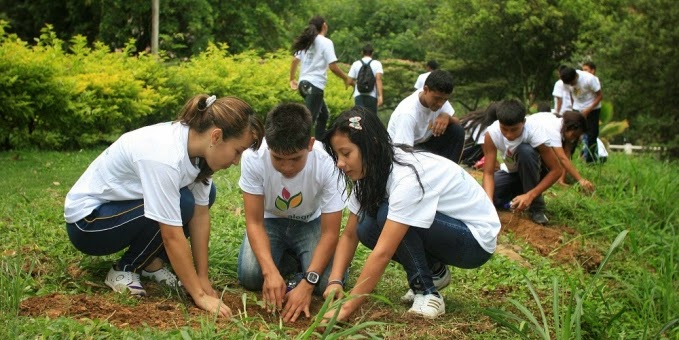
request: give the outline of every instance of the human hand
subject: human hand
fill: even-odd
[[[265,277],[262,289],[264,303],[265,303],[267,312],[273,312],[281,310],[286,291],[286,283],[283,279],[279,273],[275,273],[275,274]]]
[[[310,313],[309,308],[311,301],[311,296],[314,286],[303,280],[293,289],[286,294],[285,298],[286,302],[281,313],[284,322],[295,322],[302,312],[308,318],[310,318]]]
[[[324,299],[328,299],[328,296],[332,296],[333,301],[342,297],[344,292],[343,287],[342,285],[338,284],[334,283],[336,284],[329,284],[326,288],[323,294]]]
[[[298,88],[298,83],[297,81],[293,79],[292,81],[291,79],[289,83],[291,90],[297,90]]]
[[[199,280],[201,287],[206,294],[215,298],[219,298],[219,294],[212,286],[211,282],[205,277],[199,277]]]
[[[530,206],[534,198],[529,194],[527,193],[515,197],[511,202],[511,207],[516,210],[521,211],[525,210],[526,209]]]
[[[587,180],[583,178],[584,179],[580,179],[578,182],[583,189],[588,193],[592,193],[594,190],[594,185],[590,182]]]
[[[231,309],[224,304],[222,300],[206,294],[197,299],[193,298],[196,305],[203,310],[214,313],[222,317],[231,317],[232,315]]]
[[[351,313],[349,312],[347,308],[344,308],[344,306],[340,306],[339,313],[337,314],[336,321],[340,322],[345,321],[347,320]],[[325,323],[325,324],[334,317],[335,317],[335,313],[337,313],[337,308],[330,308],[323,316],[323,320],[322,324]]]
[[[437,116],[433,123],[431,127],[433,135],[438,136],[442,135],[445,131],[450,121],[450,117],[446,114],[439,114],[441,115]]]

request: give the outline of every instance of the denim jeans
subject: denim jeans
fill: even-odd
[[[517,172],[509,173],[502,170],[496,171],[494,175],[494,193],[493,202],[496,207],[501,207],[512,200],[516,196],[521,195],[531,190],[536,187],[542,178],[544,172],[541,163],[539,152],[529,144],[523,143],[518,146],[514,155],[518,170]],[[532,212],[545,212],[545,203],[543,195],[538,195],[533,201],[528,210]]]
[[[113,254],[126,248],[127,249],[117,264],[118,270],[137,272],[141,271],[150,261],[159,256],[167,262],[167,257],[165,252],[158,222],[145,217],[143,199],[136,200],[107,202],[98,207],[88,216],[74,223],[67,223],[66,228],[70,240],[76,248],[85,254],[99,256]],[[185,187],[180,190],[180,207],[184,234],[189,237],[188,223],[193,217],[195,205],[195,199],[189,188]],[[216,188],[212,183],[209,199],[209,207],[214,203],[216,196]]]
[[[320,217],[308,222],[303,222],[285,218],[265,218],[264,223],[267,235],[269,239],[272,258],[284,278],[290,274],[294,274],[295,268],[292,273],[283,263],[285,255],[291,251],[299,261],[303,272],[310,266],[315,249],[321,238]],[[261,290],[264,280],[259,263],[253,251],[246,232],[240,248],[237,273],[241,285],[247,290]],[[332,266],[332,257],[322,274],[320,272],[321,277],[314,290],[314,294],[320,295],[324,292]]]
[[[356,106],[360,106],[365,108],[369,111],[375,114],[377,114],[377,98],[374,97],[370,95],[362,95],[362,94],[355,97],[354,98],[355,104]]]
[[[432,268],[441,264],[467,269],[477,268],[489,260],[492,255],[484,250],[478,243],[471,233],[468,227],[461,221],[441,213],[437,212],[430,228],[410,227],[398,247],[392,259],[404,266],[410,289],[427,294],[436,292],[432,277]],[[378,207],[377,216],[362,215],[359,221],[357,232],[360,243],[373,250],[386,222],[389,207],[387,203],[383,203]]]
[[[415,145],[415,147],[444,157],[458,164],[460,163],[462,151],[464,146],[465,134],[464,129],[459,125],[450,123],[447,127],[444,133],[439,136],[433,136],[425,142]]]
[[[329,111],[324,100],[324,90],[317,87],[306,81],[301,81],[298,87],[300,95],[304,98],[305,106],[308,108],[312,115],[312,121],[315,122],[315,137],[317,140],[321,140],[325,134],[327,123],[329,116]]]

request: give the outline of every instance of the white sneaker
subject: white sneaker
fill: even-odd
[[[140,282],[140,276],[138,273],[122,271],[117,271],[113,266],[109,271],[107,275],[104,283],[115,291],[121,293],[128,292],[132,295],[141,296],[145,296],[146,292]]]
[[[149,278],[154,280],[158,283],[172,287],[178,286],[182,287],[182,284],[172,272],[165,267],[161,268],[161,269],[151,272],[146,271],[142,270],[141,276],[145,278]]]
[[[436,295],[432,294],[425,295],[417,294],[414,299],[413,306],[407,311],[410,313],[422,316],[423,318],[433,319],[445,313],[445,304],[443,298]]]
[[[438,291],[446,287],[450,284],[451,280],[451,275],[447,265],[444,265],[444,272],[437,275],[433,275],[432,277],[434,285]],[[416,294],[410,288],[407,293],[403,295],[400,299],[403,303],[412,303]]]

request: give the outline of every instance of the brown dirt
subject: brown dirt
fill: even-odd
[[[29,298],[21,303],[20,315],[35,317],[67,317],[75,319],[96,319],[105,320],[117,327],[126,328],[149,327],[166,330],[184,327],[200,328],[202,319],[212,320],[209,314],[197,308],[189,299],[150,283],[145,285],[149,296],[139,299],[116,294],[103,285],[84,280],[83,272],[76,264],[67,268],[68,274],[91,288],[94,294],[67,295],[54,293],[49,295]],[[543,226],[532,223],[529,218],[520,213],[500,212],[503,233],[509,233],[542,255],[560,264],[579,265],[589,272],[595,271],[602,260],[602,255],[573,230],[564,225]],[[465,334],[482,332],[496,326],[485,315],[472,324],[462,322],[456,323],[454,313],[443,323],[415,317],[406,313],[407,306],[389,306],[379,302],[367,302],[348,323],[375,321],[391,324],[382,329],[386,337],[394,339],[419,338],[466,338]],[[266,333],[279,324],[279,316],[268,313],[258,305],[251,292],[247,294],[247,318],[244,313],[242,294],[227,292],[224,296],[224,303],[231,308],[236,318],[250,329],[259,329]],[[517,244],[498,244],[497,255],[504,256],[526,267],[532,266],[521,254],[525,250]],[[313,320],[302,317],[297,322],[284,324],[286,335],[294,336],[309,328]],[[501,287],[492,291],[483,291],[478,294],[490,299],[500,299],[508,288]],[[228,329],[235,326],[228,319],[216,319],[217,329]],[[311,314],[315,316],[323,302],[316,297],[312,304]],[[39,278],[45,271],[40,265],[30,269],[32,276]],[[480,176],[480,171],[470,171],[474,177]],[[31,253],[34,249],[22,249],[22,251]],[[256,298],[261,299],[261,293]]]

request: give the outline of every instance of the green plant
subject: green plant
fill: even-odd
[[[528,339],[530,334],[529,330],[537,334],[540,339],[552,339],[552,333],[555,339],[582,339],[583,333],[581,325],[584,311],[583,306],[583,301],[591,297],[593,290],[600,287],[597,280],[602,270],[610,258],[614,250],[620,246],[629,231],[623,230],[616,238],[611,245],[604,259],[599,266],[597,271],[584,287],[578,285],[571,280],[570,285],[570,300],[566,303],[560,299],[561,295],[558,278],[553,276],[552,305],[552,312],[551,327],[538,294],[530,280],[524,276],[526,284],[539,311],[539,320],[529,308],[519,301],[509,298],[510,303],[520,311],[522,315],[517,315],[508,311],[492,308],[486,310],[486,314],[521,337]],[[621,310],[612,316],[608,323],[609,327],[625,310]],[[511,322],[518,322],[518,326]]]

